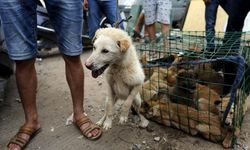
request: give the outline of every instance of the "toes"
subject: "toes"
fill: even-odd
[[[87,137],[89,137],[89,138],[95,135],[92,134],[94,133],[88,133]]]
[[[20,150],[20,147],[19,146],[14,144],[10,144],[9,148],[7,149],[10,150]]]
[[[97,129],[96,129],[91,132],[92,136],[95,136],[99,134],[97,133],[101,132]]]

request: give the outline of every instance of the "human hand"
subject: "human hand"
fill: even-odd
[[[88,0],[84,0],[83,5],[83,9],[86,11],[88,11]]]
[[[205,4],[210,4],[211,2],[211,0],[203,0]]]

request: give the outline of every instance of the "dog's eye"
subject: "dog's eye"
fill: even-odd
[[[103,53],[107,53],[110,52],[106,49],[103,49],[102,52]]]

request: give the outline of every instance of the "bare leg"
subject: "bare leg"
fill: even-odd
[[[36,104],[36,95],[37,83],[37,79],[36,72],[34,64],[35,63],[35,59],[30,59],[32,60],[16,61],[16,78],[17,86],[22,103],[25,115],[25,122],[23,126],[35,129],[39,129],[40,128],[40,124],[38,122],[38,116]],[[13,150],[11,149],[19,150],[20,148],[19,146],[14,144],[9,144],[9,149]],[[26,134],[21,133],[23,134],[17,135],[24,139],[29,140],[29,136]]]
[[[169,27],[170,29],[169,24],[161,24],[161,31],[163,35],[168,35],[169,33]]]
[[[148,29],[148,27],[149,26],[145,25],[144,32],[144,37],[145,43],[149,43],[150,41]]]
[[[140,33],[141,30],[143,25],[144,25],[144,14],[145,13],[141,12],[135,25],[134,30],[135,31],[139,33]]]
[[[146,25],[147,27],[148,32],[149,34],[150,40],[155,40],[156,38],[156,34],[155,23],[154,23],[150,25]]]
[[[165,51],[168,51],[169,47],[169,43],[168,42],[167,37],[169,34],[169,28],[170,30],[169,24],[161,24],[161,30],[163,38],[163,40],[164,44],[163,42],[165,49]]]
[[[144,32],[144,36],[147,37],[149,36],[148,28],[149,27],[145,25]]]
[[[83,109],[84,91],[84,72],[82,64],[80,58],[80,56],[68,56],[64,55],[63,57],[65,61],[66,73],[66,78],[71,92],[73,103],[73,107],[74,121],[78,120],[83,117],[84,107]],[[94,136],[96,136],[100,131],[96,129],[95,129],[88,135],[89,137]],[[84,129],[90,125],[88,123],[81,125],[81,129]]]

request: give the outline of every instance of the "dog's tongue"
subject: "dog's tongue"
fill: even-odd
[[[92,76],[93,78],[97,78],[99,76],[99,72],[97,71],[92,71]]]

